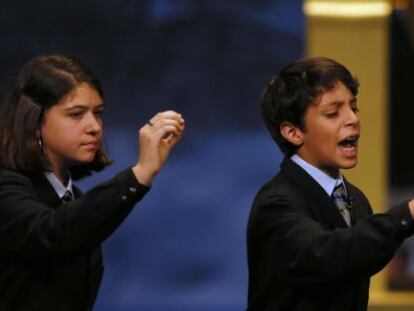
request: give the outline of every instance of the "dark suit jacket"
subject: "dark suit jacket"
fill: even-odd
[[[32,180],[23,175],[4,170],[0,172],[0,309],[10,311],[83,311],[92,309],[101,279],[103,269],[100,245],[121,223],[129,213],[136,202],[141,199],[149,188],[139,184],[130,169],[122,172],[109,181],[98,186],[79,198],[80,192],[75,189],[76,200],[63,204],[50,184],[44,176]]]
[[[371,216],[372,212],[369,202],[362,192],[346,181],[346,188],[353,201],[352,215],[353,223],[351,228],[347,227],[341,215],[328,195],[318,183],[299,166],[289,159],[285,159],[282,164],[280,173],[261,188],[254,201],[248,224],[248,256],[249,278],[248,311],[275,311],[362,311],[367,309],[369,282],[369,278],[384,267],[404,239],[413,233],[414,226],[407,203],[394,207],[388,213]]]

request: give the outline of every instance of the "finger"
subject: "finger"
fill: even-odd
[[[156,123],[160,120],[170,119],[175,120],[182,124],[185,122],[181,114],[178,113],[174,111],[164,111],[166,112],[161,112],[156,114],[155,116],[150,119],[151,123],[155,124]]]
[[[181,130],[184,128],[184,124],[181,123],[176,120],[172,119],[162,119],[157,122],[157,123],[153,125],[153,129],[156,130],[159,128],[161,128],[167,126],[172,126],[176,127]]]
[[[182,135],[183,134],[177,135],[179,136],[172,134],[171,135],[167,137],[169,138],[163,139],[161,141],[160,145],[161,149],[163,147],[169,149],[173,148],[178,142],[181,139]]]
[[[173,125],[166,125],[158,129],[156,133],[157,139],[164,139],[169,136],[171,135],[180,136],[183,130],[180,128]]]
[[[180,120],[170,119],[160,119],[158,120],[153,120],[155,121],[149,120],[147,123],[144,127],[146,130],[150,132],[154,132],[161,128],[165,127],[166,126],[172,126],[176,127],[181,130],[183,130],[185,125],[184,122],[180,122]]]
[[[169,119],[167,120],[164,119],[159,121],[155,124],[152,127],[153,132],[156,132],[160,130],[162,131],[162,138],[166,139],[169,135],[173,134],[177,135],[184,130],[184,124],[179,123],[178,121]]]
[[[182,132],[181,134],[177,136],[177,135],[172,134],[167,138],[164,140],[168,145],[170,147],[176,146],[174,145],[181,139],[182,135]]]
[[[184,127],[184,123],[180,122],[180,120],[170,119],[160,118],[162,119],[158,119],[150,120],[140,129],[146,132],[148,132],[155,131],[164,126],[172,125],[182,130]]]
[[[179,125],[176,121],[169,121],[164,123],[165,124],[157,128],[156,124],[152,126],[147,125],[140,129],[139,134],[140,140],[144,140],[154,143],[158,146],[161,140],[167,138],[171,135],[175,135],[177,136],[182,134],[180,133],[184,130],[184,126]]]
[[[182,118],[182,114],[174,111],[173,110],[169,110],[167,111],[161,112],[157,114],[157,115],[168,118]]]
[[[182,136],[184,129],[185,128],[178,128],[177,130],[179,131],[168,131],[167,129],[167,131],[163,137],[163,139],[168,139],[172,137],[178,137]]]

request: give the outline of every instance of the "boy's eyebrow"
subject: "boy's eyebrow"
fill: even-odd
[[[326,107],[330,107],[334,106],[337,107],[342,105],[346,102],[338,100],[337,100],[330,102],[324,105]],[[354,96],[352,99],[351,97],[350,104],[354,104],[357,103],[357,97]]]

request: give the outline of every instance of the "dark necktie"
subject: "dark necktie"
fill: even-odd
[[[61,198],[62,202],[66,203],[73,200],[74,199],[73,196],[72,192],[68,190],[66,190],[64,194]]]
[[[340,212],[345,221],[350,228],[351,224],[351,211],[347,198],[346,194],[345,189],[342,183],[338,185],[337,185],[334,190],[332,194],[332,198],[334,203]]]

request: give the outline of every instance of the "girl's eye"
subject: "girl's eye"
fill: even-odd
[[[73,118],[80,118],[82,116],[82,112],[72,112],[68,114],[70,115],[69,116]]]
[[[328,118],[332,118],[337,116],[338,115],[338,111],[334,111],[334,112],[327,113],[326,115]]]

